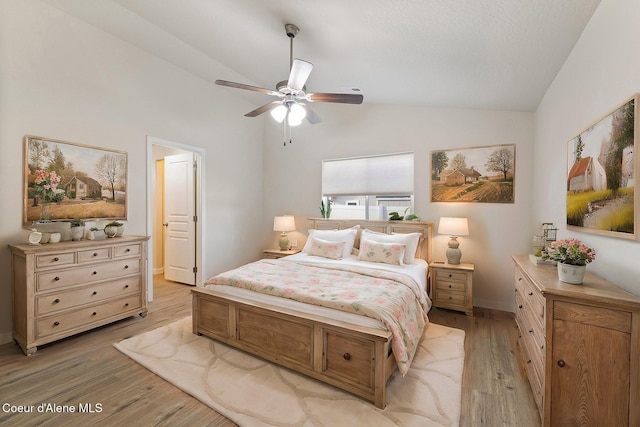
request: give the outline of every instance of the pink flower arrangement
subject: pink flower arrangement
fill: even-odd
[[[43,202],[58,201],[63,199],[64,190],[57,188],[59,183],[60,183],[61,177],[54,171],[49,172],[44,170],[36,170],[33,188],[35,194],[42,198]]]
[[[552,242],[542,255],[543,259],[550,259],[557,262],[570,265],[581,265],[583,266],[595,260],[596,254],[595,250],[585,245],[579,239],[564,239]]]

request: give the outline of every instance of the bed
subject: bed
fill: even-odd
[[[428,320],[425,316],[431,305],[428,295],[428,264],[431,260],[431,252],[433,223],[421,222],[311,219],[310,235],[303,253],[275,260],[262,260],[215,276],[204,282],[206,286],[193,289],[193,332],[227,344],[367,399],[380,408],[385,407],[385,390],[388,379],[397,368],[404,373],[410,364],[415,348],[409,348]],[[404,298],[409,314],[397,316],[410,323],[397,327],[384,308],[375,313],[364,304],[345,304],[338,302],[309,304],[282,295],[298,285],[289,283],[293,278],[310,286],[299,286],[313,293],[313,284],[320,283],[318,289],[327,289],[323,285],[329,276],[336,286],[349,282],[365,284],[369,280],[384,284],[389,280],[402,282],[401,295],[388,298]],[[353,232],[353,251],[347,242],[337,247],[324,237]],[[367,262],[365,254],[376,257],[383,252],[392,258],[392,262]],[[397,241],[406,242],[403,252],[388,254],[398,248]],[[415,301],[407,296],[411,292],[417,296]],[[261,279],[256,281],[245,281],[246,277]],[[411,304],[422,307],[423,314]],[[326,301],[333,300],[322,293]],[[326,252],[319,257],[318,250]]]

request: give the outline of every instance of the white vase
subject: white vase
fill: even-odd
[[[582,266],[578,265],[573,265],[565,264],[558,262],[557,266],[558,272],[559,280],[566,283],[575,284],[582,284],[586,270],[586,265]]]

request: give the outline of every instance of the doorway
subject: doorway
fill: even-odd
[[[193,267],[189,266],[189,277],[186,282],[197,285],[202,282],[202,268],[205,250],[205,242],[194,236],[204,236],[204,207],[202,203],[204,191],[204,150],[199,147],[195,147],[154,137],[147,136],[147,169],[148,173],[147,186],[147,234],[151,236],[148,247],[148,267],[147,272],[148,300],[153,301],[153,282],[154,274],[160,274],[164,276],[166,269],[166,260],[165,243],[168,225],[164,216],[165,206],[165,191],[166,183],[164,179],[165,159],[171,156],[185,156],[192,159],[195,166],[193,176],[193,237],[196,241],[188,245],[189,257],[193,263]],[[181,252],[185,252],[184,247]],[[171,179],[170,175],[167,179]]]

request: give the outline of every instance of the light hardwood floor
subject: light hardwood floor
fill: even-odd
[[[0,406],[0,426],[82,426],[91,425],[184,426],[231,426],[235,425],[205,405],[156,376],[117,351],[112,344],[121,340],[172,322],[191,313],[190,287],[156,279],[154,285],[154,301],[149,308],[149,314],[146,318],[134,317],[39,348],[35,355],[26,358],[15,344],[0,345]],[[435,308],[428,314],[432,322],[466,330],[461,426],[540,426],[540,421],[523,367],[518,361],[516,344],[517,332],[511,313],[476,308],[473,319],[463,314]],[[59,404],[75,408],[75,413],[38,413],[38,404]],[[6,404],[27,406],[34,405],[33,413],[13,413],[6,411]],[[79,404],[86,408],[91,404],[94,412],[78,413]]]

